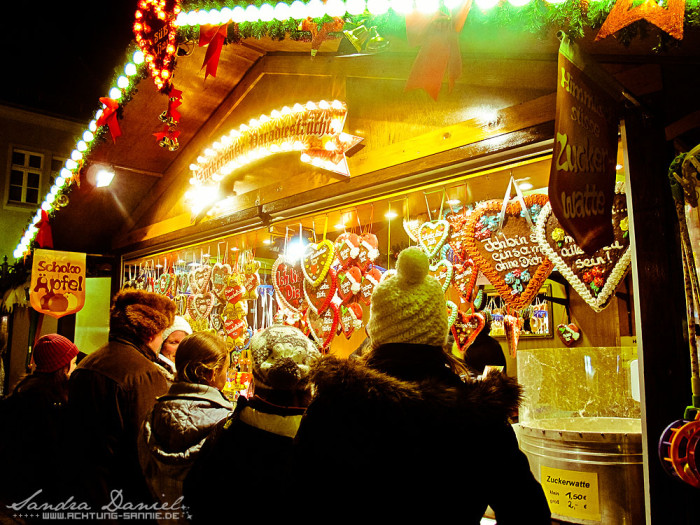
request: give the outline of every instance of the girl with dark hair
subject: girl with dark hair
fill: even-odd
[[[165,395],[159,398],[142,425],[138,443],[140,464],[152,494],[164,504],[173,505],[182,494],[182,483],[199,453],[206,438],[213,427],[233,410],[233,404],[222,394],[231,360],[224,341],[220,336],[207,332],[196,332],[182,339],[175,356],[177,373],[176,380]]]

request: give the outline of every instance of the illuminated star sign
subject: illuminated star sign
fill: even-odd
[[[301,161],[349,177],[349,170],[345,153],[361,142],[363,138],[342,132],[347,115],[347,108],[344,103],[336,100],[329,102],[323,100],[319,102],[309,102],[305,105],[295,104],[292,108],[286,107],[272,112],[230,131],[197,158],[197,163],[190,166],[193,176],[191,180],[192,184],[200,186],[218,182],[235,170],[252,162],[276,153],[295,151],[301,152]]]

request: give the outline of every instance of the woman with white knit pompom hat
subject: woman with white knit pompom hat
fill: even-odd
[[[295,440],[298,461],[299,488],[322,484],[329,489],[309,509],[321,517],[342,507],[344,516],[415,517],[417,512],[430,512],[431,520],[458,517],[460,524],[479,524],[489,504],[494,511],[499,525],[517,524],[550,525],[550,512],[542,489],[530,471],[526,456],[520,450],[508,419],[516,410],[522,393],[516,381],[501,374],[490,374],[483,381],[462,380],[463,365],[443,349],[448,332],[446,299],[439,283],[429,273],[429,260],[418,246],[400,252],[395,274],[381,282],[373,292],[367,329],[372,348],[357,360],[344,360],[328,355],[312,367],[311,378],[316,393],[305,414]],[[346,500],[349,494],[356,494],[350,505]]]

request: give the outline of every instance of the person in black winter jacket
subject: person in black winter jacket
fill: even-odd
[[[284,325],[274,325],[252,336],[250,344],[253,371],[252,394],[239,398],[234,412],[216,426],[207,439],[184,482],[184,503],[191,513],[191,523],[204,524],[245,521],[255,517],[266,524],[277,517],[290,517],[290,506],[296,505],[293,469],[293,442],[303,413],[310,400],[309,375],[310,365],[322,357],[313,342],[298,329]],[[233,502],[229,508],[224,503],[228,501]]]
[[[311,380],[316,393],[304,416],[295,439],[298,481],[295,486],[314,491],[319,496],[305,507],[305,516],[314,521],[342,512],[343,517],[357,519],[367,516],[397,519],[430,515],[431,521],[449,518],[461,524],[478,524],[490,504],[499,525],[517,524],[550,525],[550,512],[542,488],[531,473],[527,458],[520,450],[508,418],[516,412],[522,391],[516,381],[500,373],[490,374],[482,380],[470,379],[465,365],[443,349],[448,329],[445,299],[440,284],[428,274],[428,257],[416,246],[400,252],[396,274],[381,282],[373,292],[368,330],[372,348],[359,360],[343,360],[329,355],[313,366]]]
[[[34,346],[33,360],[36,367],[33,373],[22,379],[16,386],[10,396],[0,402],[0,503],[3,507],[23,501],[37,492],[42,491],[31,501],[53,504],[69,496],[63,489],[69,472],[70,454],[66,437],[68,426],[66,407],[68,396],[68,379],[74,368],[79,351],[74,343],[60,334],[49,334],[41,337]]]
[[[466,350],[464,354],[464,360],[467,366],[478,376],[483,374],[486,366],[501,366],[504,373],[507,371],[506,366],[506,360],[500,343],[493,337],[489,335],[491,328],[491,324],[492,318],[490,312],[484,312],[485,324],[483,328]]]

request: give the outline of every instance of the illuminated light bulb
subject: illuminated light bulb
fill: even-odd
[[[259,10],[260,21],[268,22],[274,19],[274,9],[271,5],[267,4],[262,4]]]
[[[73,175],[71,171],[65,167],[60,170],[60,176],[67,180],[71,178],[72,178]]]
[[[205,10],[201,10],[197,12],[197,25],[207,25],[210,23],[210,19],[209,12]]]
[[[272,110],[270,115],[272,119],[277,119],[281,117],[281,113],[276,109]]]
[[[352,141],[352,135],[345,133],[340,133],[338,138],[339,138],[340,141],[344,143],[347,143]]]
[[[280,148],[284,151],[291,151],[293,148],[293,144],[288,141],[285,141],[280,144]]]
[[[363,14],[366,8],[366,4],[365,0],[348,0],[346,4],[346,8],[348,13],[352,15],[358,15]]]
[[[266,238],[261,242],[266,245],[270,245],[272,242],[272,240],[268,238]],[[15,257],[20,257],[18,256],[17,256]],[[21,254],[20,255],[21,257]]]
[[[293,106],[292,110],[293,112],[298,113],[305,111],[305,107],[298,103],[297,103]]]
[[[306,145],[302,142],[300,141],[295,141],[293,144],[293,149],[296,150],[302,150],[306,149]]]
[[[170,72],[166,69],[162,69],[160,74],[162,78],[167,78],[170,76]]]
[[[310,101],[306,103],[306,109],[310,111],[313,110],[317,109],[318,107],[316,104]]]
[[[381,15],[386,13],[390,9],[390,4],[389,0],[368,0],[367,4],[367,8],[370,13],[374,15]]]
[[[307,153],[303,153],[300,158],[301,161],[307,163],[311,162],[312,159],[311,158]]]
[[[60,175],[56,178],[55,182],[56,186],[60,188],[64,186],[66,182],[67,179],[64,177]]]
[[[245,124],[241,124],[239,128],[239,131],[242,133],[246,133],[244,132],[249,131],[249,127]]]
[[[232,141],[230,137],[227,135],[225,135],[221,137],[221,142],[223,146],[221,147],[224,147],[230,145]]]
[[[455,206],[460,204],[462,202],[458,199],[451,199],[447,201],[447,205],[448,204],[452,206]]]
[[[325,100],[321,100],[318,104],[318,107],[324,110],[328,110],[330,108],[330,104],[326,101]]]
[[[118,77],[117,82],[117,87],[121,88],[122,89],[126,89],[130,84],[130,83],[127,77],[122,75]]]
[[[187,25],[187,13],[180,13],[176,18],[174,22],[174,26],[181,27]]]
[[[308,16],[307,13],[307,9],[305,4],[299,0],[295,0],[290,6],[290,14],[292,18],[297,19],[304,19]]]
[[[528,182],[522,182],[524,183],[519,183],[518,185],[520,189],[526,191],[530,190],[534,187],[532,183]]]
[[[330,141],[329,141],[324,145],[325,150],[329,151],[333,151],[337,150],[337,146],[334,142]]]
[[[109,98],[116,100],[120,99],[122,95],[122,91],[118,88],[116,87],[112,87],[109,93]]]
[[[254,5],[248,5],[245,10],[245,20],[249,22],[255,22],[259,20],[259,9]]]
[[[88,125],[88,130],[94,133],[97,129],[97,121],[93,119]]]
[[[87,130],[83,133],[82,137],[85,142],[90,142],[94,139],[94,135],[91,131]]]
[[[49,205],[49,206],[52,205],[55,200],[56,196],[56,194],[54,193],[48,193],[45,199],[45,203]]]
[[[414,8],[413,0],[390,0],[390,6],[393,11],[399,14],[408,14],[412,12]]]
[[[245,10],[242,6],[237,6],[232,9],[231,18],[231,20],[236,23],[240,23],[244,21],[245,21]]]
[[[399,217],[398,216],[397,212],[393,211],[389,211],[383,216],[389,220]]]
[[[280,21],[285,21],[291,17],[290,6],[284,2],[280,2],[273,8],[274,14],[274,18]]]
[[[218,173],[213,173],[211,176],[212,180],[216,182],[218,182],[222,180],[224,176]]]
[[[135,33],[140,33],[143,29],[143,28],[142,24],[137,22],[133,24],[133,29]]]
[[[326,12],[329,16],[334,17],[342,17],[346,12],[346,6],[342,0],[328,0],[325,5]]]
[[[546,0],[547,3],[555,5],[561,4],[567,1],[565,0]],[[599,0],[593,0],[594,2]]]
[[[416,0],[416,10],[424,14],[432,14],[436,12],[439,8],[439,0]]]
[[[221,150],[223,146],[220,142],[216,141],[215,141],[212,146],[214,150],[218,150],[217,151]]]
[[[343,123],[341,119],[335,118],[331,120],[330,126],[332,131],[336,133],[342,131],[342,125]]]
[[[51,206],[49,202],[44,201],[41,206],[41,207],[44,211],[48,212],[51,210]]]
[[[270,152],[273,153],[279,153],[281,150],[280,146],[276,144],[271,144],[269,147]]]
[[[232,139],[236,139],[240,137],[241,135],[239,131],[235,129],[233,129],[229,134],[229,135]]]
[[[189,169],[192,171],[198,171],[200,169],[198,165],[193,163],[194,164],[190,164]]]
[[[249,127],[252,128],[256,128],[259,126],[259,122],[255,119],[251,119],[248,124]]]
[[[292,112],[290,108],[286,106],[284,106],[281,110],[281,114],[284,115],[288,115]]]
[[[270,119],[266,114],[265,116],[264,114],[260,116],[259,119],[260,124],[264,124],[269,122],[270,120]]]
[[[499,0],[475,0],[476,4],[479,8],[483,10],[487,10],[492,8],[496,6],[498,4]]]
[[[65,163],[66,168],[72,171],[76,169],[77,169],[78,165],[76,161],[72,159],[68,159]]]
[[[621,171],[623,169],[623,165],[619,164],[616,164],[616,171]]]
[[[208,161],[207,160],[204,156],[198,156],[197,158],[197,162],[200,164],[204,164]]]
[[[83,152],[87,150],[88,148],[87,144],[83,141],[81,139],[76,145],[77,150],[81,152]]]
[[[508,0],[509,3],[515,7],[521,7],[529,3],[530,0]]]
[[[136,50],[138,51],[135,51],[132,57],[133,62],[138,65],[143,63],[144,59],[144,55],[142,51],[140,50]]]
[[[307,16],[314,18],[320,18],[324,16],[326,9],[323,3],[319,0],[312,0],[306,5],[307,11]]]
[[[21,258],[23,254],[23,250],[22,252],[19,248],[16,248],[13,253],[13,256],[17,259]]]
[[[71,159],[76,162],[82,160],[83,156],[81,152],[76,149],[77,150],[73,150],[71,154]]]
[[[196,185],[197,183],[197,179],[193,177],[189,179],[190,186],[191,185]],[[187,200],[189,192],[186,192],[185,197]]]

